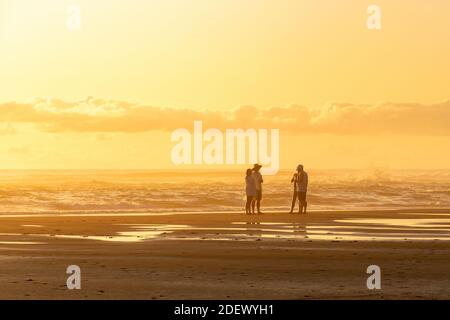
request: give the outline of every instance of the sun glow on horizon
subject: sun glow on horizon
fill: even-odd
[[[170,132],[178,128],[192,129],[193,120],[202,120],[210,128],[280,128],[280,168],[293,168],[299,161],[315,168],[363,168],[378,166],[400,169],[448,169],[450,161],[448,121],[450,109],[450,41],[450,2],[442,0],[397,2],[380,0],[375,3],[382,9],[382,29],[375,31],[366,28],[368,3],[354,0],[297,1],[177,0],[158,1],[80,0],[0,0],[0,169],[139,169],[172,168]],[[66,28],[68,5],[79,5],[81,17],[80,31]]]

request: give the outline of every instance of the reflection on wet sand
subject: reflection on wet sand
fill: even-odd
[[[30,236],[43,236],[67,239],[80,239],[95,240],[113,242],[135,242],[145,240],[154,239],[161,236],[175,232],[177,230],[187,230],[191,227],[187,225],[178,225],[156,224],[150,224],[146,225],[121,225],[126,226],[132,229],[128,231],[121,231],[114,235],[106,235],[102,236],[96,235],[82,235],[44,234],[34,234]]]
[[[315,233],[311,238],[318,238],[324,240],[329,240],[333,236],[340,240],[362,240],[397,241],[401,240],[422,241],[445,240],[450,240],[450,219],[374,219],[356,218],[354,219],[346,219],[334,220],[336,225],[309,226],[309,234]],[[327,233],[322,230],[334,230]],[[352,230],[350,231],[335,231],[340,229],[343,230]]]
[[[408,227],[425,227],[442,228],[446,228],[450,227],[450,219],[400,219],[396,218],[390,219],[373,219],[356,218],[352,219],[335,220],[335,222],[342,223],[359,224],[389,226]]]
[[[43,242],[39,242],[21,241],[0,241],[0,245],[4,245],[2,244],[9,245],[31,245],[42,244],[46,244]]]
[[[232,240],[245,241],[259,241],[263,239],[282,240],[310,241],[315,240],[336,241],[421,241],[450,240],[450,219],[371,219],[359,218],[357,219],[340,219],[327,223],[277,222],[236,222],[223,226],[206,227],[180,224],[126,224],[114,225],[126,229],[111,235],[35,234],[28,234],[29,237],[49,237],[65,239],[81,239],[114,242],[137,242],[147,240],[199,240],[222,241]],[[16,244],[31,244],[36,242],[22,242],[6,241],[1,243]],[[0,236],[18,236],[22,234],[12,234],[2,233]],[[38,225],[28,225],[28,227],[38,227]]]

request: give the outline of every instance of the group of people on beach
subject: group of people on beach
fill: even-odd
[[[247,169],[245,178],[246,188],[246,205],[245,207],[247,215],[256,214],[262,214],[260,206],[262,198],[262,187],[263,179],[260,170],[263,167],[259,164],[254,164],[253,169]],[[299,207],[298,214],[306,214],[307,210],[307,202],[306,197],[308,185],[308,174],[304,170],[304,166],[299,164],[291,180],[291,184],[294,184],[294,190],[291,207],[290,214],[294,214],[297,198],[299,202]]]

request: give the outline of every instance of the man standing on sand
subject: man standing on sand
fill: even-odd
[[[261,210],[260,209],[260,204],[262,197],[262,187],[263,179],[261,173],[258,171],[260,170],[262,166],[258,164],[254,164],[253,170],[253,174],[252,174],[255,184],[256,190],[256,194],[255,201],[252,203],[253,209],[252,211],[255,212],[254,207],[256,202],[257,212],[258,214],[262,214]]]
[[[304,169],[303,165],[298,165],[297,168],[297,190],[299,202],[300,202],[299,207],[299,214],[302,213],[306,214],[307,212],[307,204],[306,197],[308,185],[308,175],[304,170]]]

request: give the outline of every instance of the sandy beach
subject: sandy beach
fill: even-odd
[[[0,0],[0,300],[144,300],[145,317],[155,317],[151,307],[164,305],[164,314],[179,319],[208,314],[176,311],[190,300],[243,300],[245,305],[261,300],[293,301],[294,314],[305,315],[301,300],[413,300],[450,300],[450,0],[430,1],[240,1],[219,0],[121,1],[36,1]],[[256,315],[256,309],[240,312],[240,306],[224,313],[210,308],[209,317]],[[280,308],[269,313],[258,309],[260,316],[281,317],[291,309]],[[64,316],[73,309],[72,305],[60,312],[50,306],[43,312]],[[13,312],[30,309],[36,315],[35,308],[22,308],[13,303]],[[363,303],[364,316],[376,308]],[[124,307],[124,317],[130,317],[132,307]],[[288,214],[293,210],[308,210],[307,214]],[[357,310],[343,303],[344,312]],[[204,301],[186,309],[196,311]],[[336,309],[314,307],[314,311]]]
[[[196,213],[151,215],[139,214],[86,214],[6,215],[0,216],[0,265],[1,299],[450,299],[450,210],[399,210],[395,211],[315,212],[305,215],[291,215],[284,213],[269,213],[249,217],[241,213]],[[68,290],[66,286],[66,267],[77,264],[81,269],[82,290]],[[379,265],[382,273],[382,290],[368,290],[366,268],[370,265]]]

